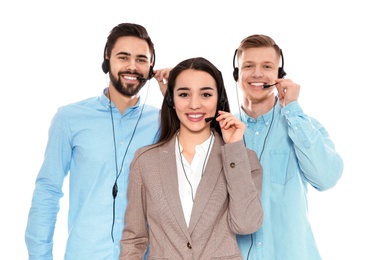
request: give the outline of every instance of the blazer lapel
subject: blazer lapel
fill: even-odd
[[[184,233],[188,240],[190,240],[190,234],[189,234],[184,216],[182,206],[179,195],[178,182],[177,167],[175,153],[175,143],[176,139],[174,135],[172,140],[159,148],[160,155],[160,162],[161,180],[164,192],[170,208],[173,213],[176,220],[180,228]]]
[[[198,186],[195,198],[189,225],[189,230],[190,234],[191,234],[196,225],[208,202],[213,191],[214,191],[216,183],[219,177],[222,173],[222,163],[221,146],[225,144],[222,139],[218,133],[214,133],[215,138],[213,146],[202,178]]]

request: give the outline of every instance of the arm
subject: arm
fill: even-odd
[[[260,199],[262,188],[262,175],[263,171],[255,152],[246,148],[242,140],[245,129],[245,124],[229,113],[223,111],[219,111],[219,115],[216,119],[220,125],[223,138],[226,144],[222,148],[222,158],[229,196],[229,221],[231,230],[238,234],[249,234],[257,231],[263,222],[263,211]]]
[[[63,195],[62,188],[64,179],[69,169],[72,149],[71,148],[68,134],[67,125],[60,110],[53,118],[49,131],[48,141],[45,152],[44,161],[37,177],[33,194],[32,203],[29,213],[25,236],[25,240],[29,255],[29,259],[53,259],[52,253],[53,245],[53,238],[57,215],[59,208],[59,201]]]
[[[325,190],[334,186],[341,177],[343,170],[343,161],[341,157],[337,152],[333,143],[326,129],[316,120],[305,115],[297,102],[292,102],[282,109],[282,115],[286,118],[288,126],[288,135],[293,142],[295,151],[299,165],[305,179],[318,190]]]
[[[128,196],[128,203],[125,215],[125,223],[122,238],[120,242],[121,246],[120,260],[124,260],[143,259],[146,250],[148,245],[148,234],[146,216],[146,203],[145,192],[142,184],[140,168],[140,160],[138,160],[139,152],[138,150],[131,165],[128,188],[127,194]]]
[[[334,186],[341,177],[343,170],[343,161],[340,155],[336,152],[335,147],[326,129],[316,120],[305,115],[298,103],[298,99],[300,91],[300,86],[288,79],[278,79],[276,85],[281,106],[283,107],[282,112],[282,116],[286,117],[288,128],[288,135],[293,142],[296,155],[301,170],[305,179],[314,187],[319,190],[325,190]]]
[[[263,211],[260,199],[262,188],[262,168],[257,157],[256,153],[250,150],[245,147],[243,141],[239,141],[231,144],[225,144],[222,148],[222,158],[224,167],[224,171],[227,182],[229,197],[229,221],[231,230],[238,234],[249,234],[258,230],[261,226],[263,222]]]

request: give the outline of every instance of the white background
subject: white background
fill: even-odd
[[[324,0],[306,1],[215,1],[133,1],[45,1],[2,1],[0,5],[0,54],[1,74],[0,78],[1,94],[0,110],[2,123],[0,128],[1,170],[0,192],[1,208],[0,234],[1,241],[0,259],[27,259],[27,252],[24,240],[24,233],[36,176],[42,162],[50,121],[59,106],[85,98],[99,95],[108,82],[108,76],[102,72],[101,66],[106,38],[113,27],[122,22],[135,22],[145,26],[155,44],[156,54],[155,69],[173,66],[184,59],[201,55],[213,62],[223,73],[233,112],[237,110],[236,86],[232,76],[234,51],[242,39],[253,33],[262,33],[271,36],[284,51],[286,76],[301,85],[300,102],[306,113],[318,119],[328,130],[345,162],[344,174],[336,187],[324,192],[319,192],[310,187],[309,194],[309,215],[318,245],[324,260],[347,259],[372,259],[371,244],[371,159],[371,110],[370,106],[371,82],[371,28],[372,20],[368,1],[328,1]],[[62,259],[66,230],[67,194],[62,200],[55,235],[55,259]],[[155,80],[150,80],[148,103],[160,106],[162,98]]]

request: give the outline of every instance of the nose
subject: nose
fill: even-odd
[[[190,108],[195,110],[196,109],[200,108],[201,106],[201,101],[199,96],[191,96],[190,99],[189,106]]]
[[[127,69],[133,71],[139,70],[138,69],[136,65],[136,60],[134,58],[130,58],[129,60],[128,58],[127,65]]]
[[[259,66],[255,66],[257,67],[254,67],[252,74],[252,77],[256,77],[256,78],[264,76],[263,75],[263,74]]]

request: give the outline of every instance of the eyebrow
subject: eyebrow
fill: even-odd
[[[181,87],[175,90],[178,91],[187,91],[191,89],[187,87]],[[216,90],[211,87],[203,87],[199,90],[203,90],[201,91],[206,90],[211,90],[213,91]]]
[[[259,62],[257,63],[264,64],[274,64],[274,62],[270,61],[261,61],[263,62]],[[243,64],[255,64],[258,62],[250,61],[245,61],[241,64],[245,65]]]
[[[122,51],[120,52],[119,52],[115,55],[121,55],[132,56],[131,53],[126,52]],[[135,57],[140,58],[148,59],[148,58],[147,56],[143,54],[140,54]]]

